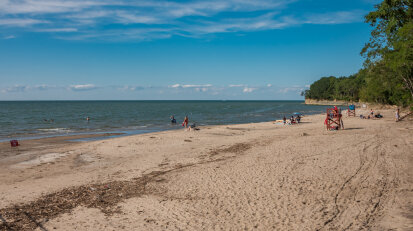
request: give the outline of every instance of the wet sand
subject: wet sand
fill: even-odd
[[[381,110],[384,119],[370,120],[344,117],[345,131],[326,131],[323,125],[324,115],[304,116],[302,124],[289,126],[277,125],[270,122],[249,124],[203,127],[198,131],[177,130],[130,136],[90,142],[75,143],[57,139],[56,142],[41,140],[26,142],[17,150],[1,143],[0,160],[0,230],[14,229],[19,230],[45,229],[50,230],[198,230],[202,229],[259,230],[411,230],[413,225],[413,124],[410,118],[395,124],[392,111]]]

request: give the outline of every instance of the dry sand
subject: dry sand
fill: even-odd
[[[376,120],[362,120],[358,118],[344,118],[345,131],[326,131],[323,125],[324,115],[304,116],[302,124],[289,126],[276,125],[271,122],[223,126],[202,127],[200,131],[187,132],[182,130],[161,132],[82,143],[53,142],[49,139],[34,141],[23,141],[20,149],[11,149],[5,144],[0,144],[0,230],[121,230],[361,230],[413,230],[413,124],[410,118],[396,124],[393,120],[393,112],[383,110],[384,119]]]

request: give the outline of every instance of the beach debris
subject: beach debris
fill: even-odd
[[[157,182],[159,176],[171,171],[155,171],[141,177],[133,179],[129,181],[114,181],[98,184],[91,184],[66,188],[60,191],[44,195],[34,201],[24,204],[18,204],[8,207],[0,209],[0,217],[2,222],[0,222],[0,230],[33,230],[39,227],[42,227],[42,223],[54,218],[64,213],[68,213],[78,206],[83,206],[89,208],[99,208],[105,215],[109,215],[120,212],[120,208],[116,208],[116,205],[123,200],[144,195],[150,192],[146,185],[151,182]],[[184,165],[179,168],[186,167]]]
[[[234,153],[238,154],[243,152],[251,148],[252,146],[251,144],[247,143],[238,143],[236,144],[226,148],[217,149],[213,150],[209,153],[211,157],[222,153]]]

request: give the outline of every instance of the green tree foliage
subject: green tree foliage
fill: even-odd
[[[366,82],[365,86],[360,90],[360,98],[362,101],[379,103],[384,104],[407,105],[409,102],[409,93],[405,90],[401,81],[394,81],[394,79],[387,77],[394,74],[391,69],[387,68],[383,61],[376,64],[375,68],[372,68],[363,70],[364,77]]]
[[[336,78],[332,76],[330,77],[324,77],[319,80],[315,82],[310,86],[310,90],[307,92],[308,96],[309,97],[313,99],[319,99],[317,100],[324,99],[329,100],[333,99],[334,89],[334,85]]]
[[[376,10],[369,13],[366,17],[366,21],[374,28],[372,32],[370,41],[366,44],[361,53],[366,56],[365,67],[371,69],[382,69],[372,71],[381,76],[377,78],[390,80],[394,82],[401,83],[404,89],[410,93],[410,103],[413,97],[413,0],[385,0],[376,6]],[[404,93],[399,94],[404,95]]]
[[[358,74],[348,77],[343,77],[337,78],[333,76],[327,77],[323,77],[317,81],[310,85],[310,89],[304,92],[305,97],[307,98],[321,100],[335,100],[358,101],[359,97],[360,90],[365,82],[363,78],[362,78]]]
[[[356,74],[348,77],[324,77],[312,84],[309,89],[304,93],[306,98],[332,100],[332,99],[352,101],[358,100],[386,104],[394,104],[406,106],[413,104],[413,0],[386,0],[375,6],[375,10],[371,12],[365,17],[367,22],[373,27],[370,40],[360,53],[366,58],[363,69]]]

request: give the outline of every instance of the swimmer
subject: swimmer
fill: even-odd
[[[182,126],[186,127],[184,128],[188,130],[188,123],[189,121],[188,116],[185,116]]]
[[[173,115],[171,115],[170,120],[171,118],[171,123],[174,124],[178,123],[177,122]]]

